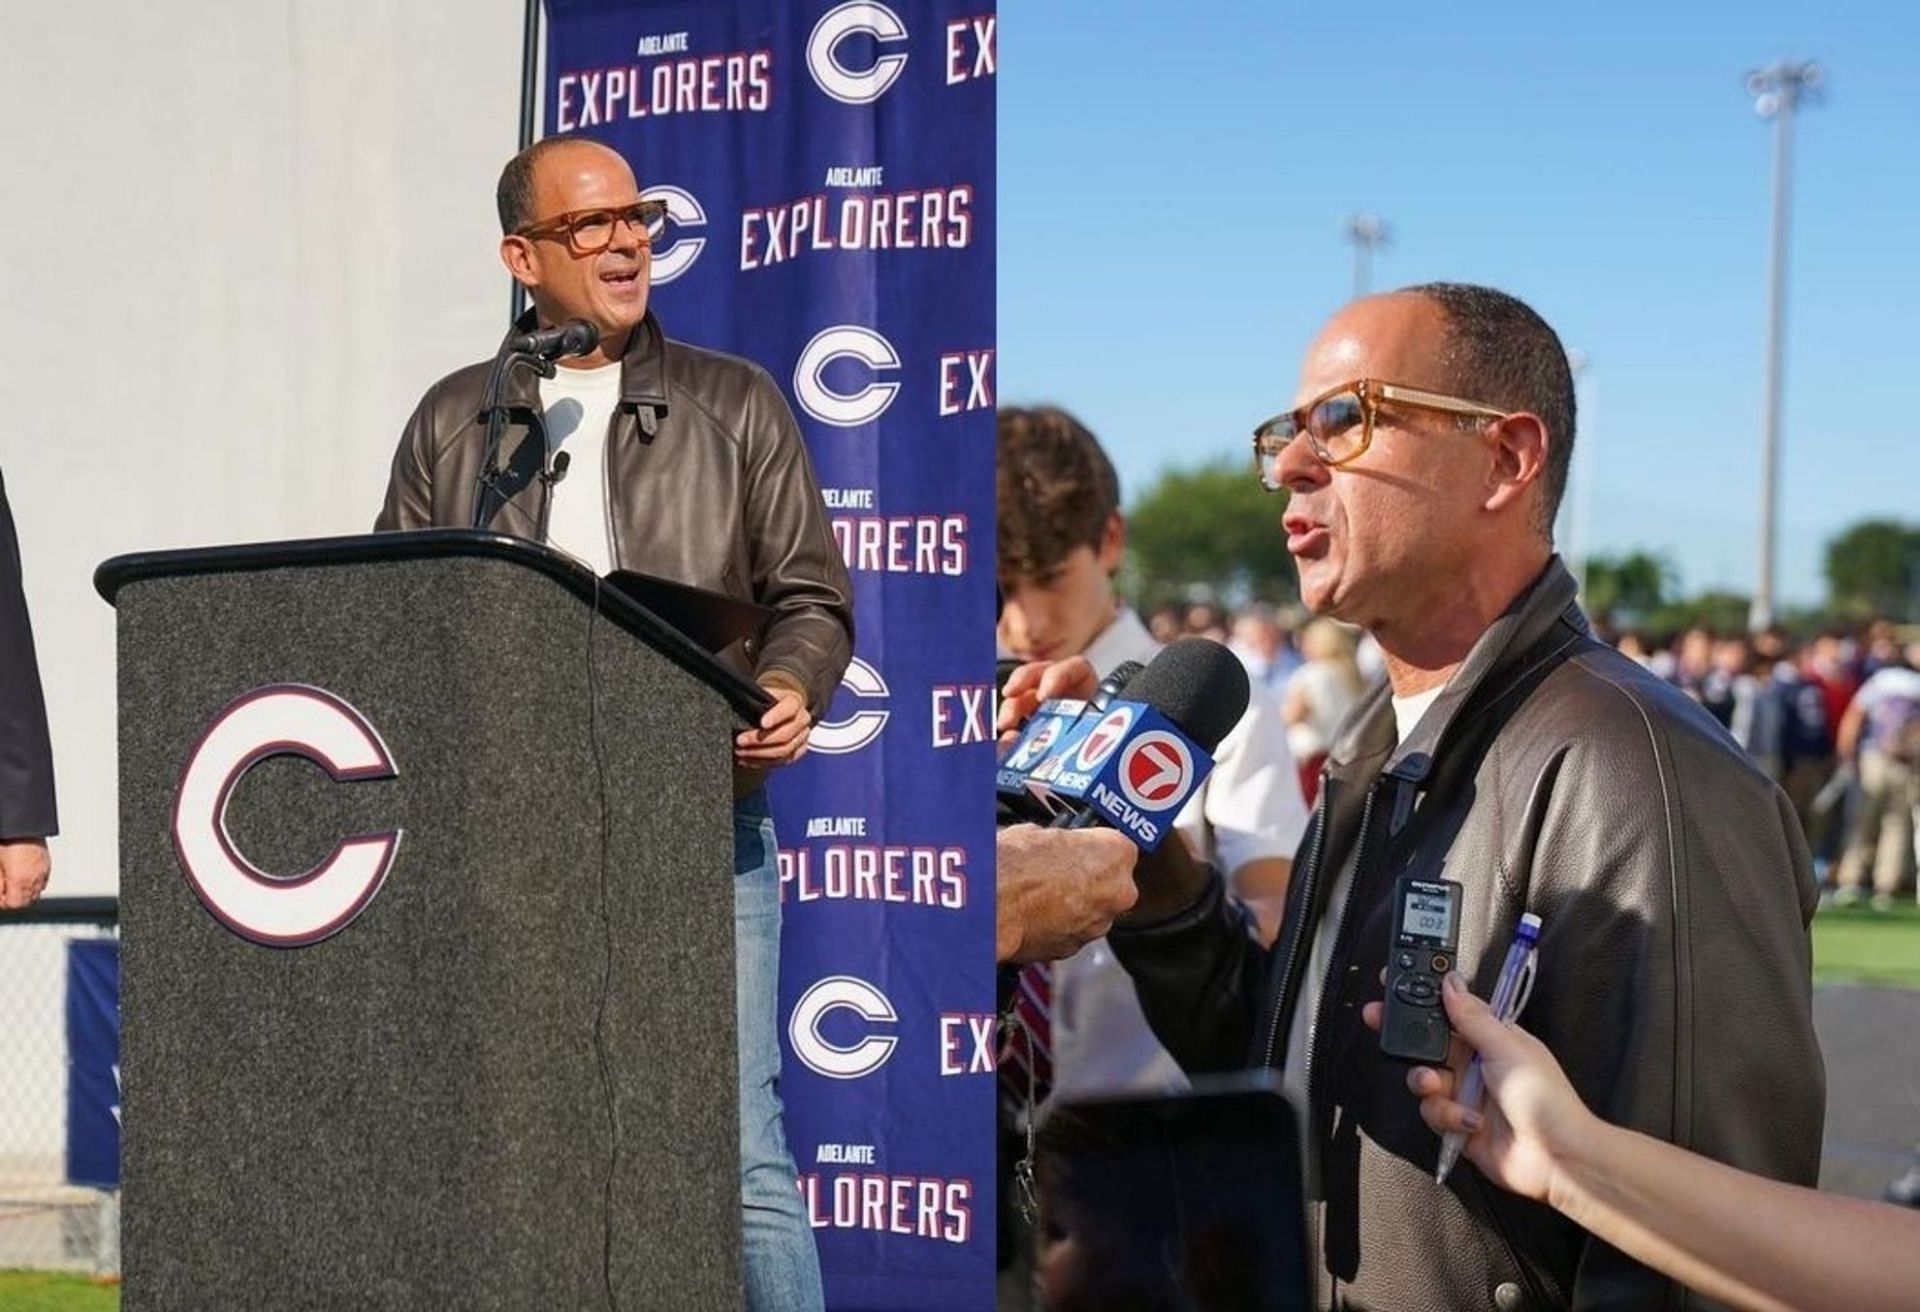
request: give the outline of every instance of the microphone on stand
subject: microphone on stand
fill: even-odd
[[[477,531],[487,526],[490,496],[505,501],[497,482],[504,471],[499,466],[499,453],[505,409],[499,397],[507,375],[516,364],[527,364],[544,379],[554,376],[556,359],[590,353],[600,343],[599,328],[584,319],[574,318],[560,325],[510,336],[495,359],[489,375],[483,405],[487,425],[481,466],[476,476],[471,527]],[[551,505],[553,486],[559,479],[555,461],[543,451],[540,477],[545,489],[538,521],[541,541],[545,541],[545,528]]]
[[[599,343],[600,335],[598,327],[583,319],[574,318],[558,326],[515,335],[506,344],[507,351],[548,361],[590,353]]]
[[[565,476],[571,462],[571,453],[563,450],[552,457],[551,469],[540,474],[544,489],[537,529],[539,542],[546,544],[550,522],[554,488]]]

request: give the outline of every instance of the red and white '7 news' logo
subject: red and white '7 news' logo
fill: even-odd
[[[306,685],[282,684],[260,687],[238,698],[215,717],[187,759],[177,792],[172,823],[173,843],[187,879],[209,912],[237,935],[268,946],[297,948],[323,940],[351,922],[377,894],[390,870],[403,831],[397,830],[341,838],[327,857],[305,874],[278,878],[258,868],[239,851],[227,829],[226,812],[236,786],[253,766],[274,755],[297,755],[317,763],[335,782],[393,777],[398,773],[388,747],[362,714],[332,692]]]
[[[1151,730],[1129,743],[1118,764],[1118,783],[1128,802],[1140,810],[1154,812],[1161,811],[1183,800],[1193,787],[1195,779],[1195,764],[1189,748],[1177,735],[1160,730]]]
[[[1075,768],[1084,773],[1097,769],[1117,746],[1133,723],[1134,713],[1130,707],[1122,706],[1110,709],[1081,742],[1076,753]]]

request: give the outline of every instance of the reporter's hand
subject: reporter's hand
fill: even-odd
[[[996,729],[1000,751],[1004,752],[1012,743],[1025,723],[1043,702],[1055,698],[1089,698],[1098,690],[1099,680],[1093,666],[1084,656],[1075,656],[1059,662],[1032,662],[1014,669],[1000,693]]]
[[[1132,874],[1139,850],[1126,837],[1108,829],[1054,830],[1019,824],[996,832],[996,960],[1004,964],[1062,959],[1109,931],[1115,917],[1132,907],[1138,895]]]
[[[1561,1163],[1597,1124],[1545,1044],[1516,1025],[1500,1023],[1486,1003],[1472,995],[1460,973],[1450,971],[1443,984],[1443,1002],[1454,1031],[1456,1058],[1479,1054],[1486,1095],[1478,1112],[1452,1099],[1465,1060],[1456,1061],[1452,1070],[1416,1066],[1408,1075],[1408,1087],[1421,1098],[1421,1116],[1436,1133],[1467,1132],[1464,1154],[1492,1182],[1532,1200],[1547,1201]],[[1375,1001],[1362,1010],[1366,1025],[1379,1030],[1384,1005]]]
[[[771,768],[792,764],[805,754],[812,724],[812,720],[803,696],[797,691],[781,686],[766,686],[766,690],[774,697],[774,704],[762,717],[757,727],[740,732],[735,739],[735,763],[744,767]]]
[[[43,837],[0,839],[0,909],[13,910],[23,909],[33,904],[45,889],[50,876],[51,863],[48,845]]]

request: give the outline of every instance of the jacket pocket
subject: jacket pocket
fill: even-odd
[[[1483,1224],[1479,1228],[1493,1239],[1499,1256],[1526,1296],[1526,1309],[1552,1309],[1563,1312],[1570,1307],[1568,1301],[1550,1292],[1548,1286],[1521,1256],[1498,1206],[1492,1185],[1468,1163],[1462,1162],[1459,1173],[1470,1182],[1479,1207],[1470,1209]]]

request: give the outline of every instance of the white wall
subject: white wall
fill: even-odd
[[[117,887],[114,613],[91,589],[94,566],[121,551],[365,531],[376,511],[397,434],[421,391],[447,370],[490,353],[506,318],[508,283],[497,261],[491,188],[516,139],[522,0],[0,0],[0,396],[0,460],[16,520],[53,733],[62,826],[51,893],[100,893]]]

